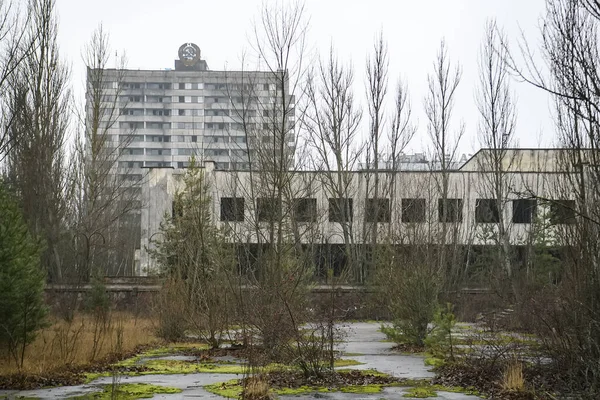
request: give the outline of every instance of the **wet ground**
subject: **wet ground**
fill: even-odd
[[[120,384],[131,383],[145,383],[181,389],[181,393],[173,394],[155,394],[153,399],[223,399],[223,397],[207,392],[203,386],[219,382],[225,382],[242,376],[234,374],[208,373],[192,373],[186,374],[123,376],[118,378],[104,377],[83,385],[24,391],[0,391],[0,398],[18,399],[20,397],[46,399],[63,399],[102,391],[104,386],[113,384],[116,378]],[[345,342],[339,346],[345,354],[343,358],[353,359],[364,364],[350,367],[354,369],[374,369],[400,378],[415,379],[432,378],[434,375],[424,363],[424,358],[420,356],[395,354],[391,350],[393,344],[385,341],[385,337],[379,330],[380,324],[359,322],[347,324],[343,327],[346,333]],[[383,392],[371,394],[331,393],[319,393],[294,396],[280,396],[279,399],[290,400],[326,399],[330,400],[345,399],[355,400],[364,399],[374,400],[383,399],[394,399],[402,397],[409,389],[404,387],[389,387],[383,389]],[[475,400],[479,397],[456,393],[438,391],[436,399],[461,400]],[[167,356],[160,357],[173,360],[184,359],[180,356]]]

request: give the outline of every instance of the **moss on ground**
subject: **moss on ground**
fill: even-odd
[[[287,388],[275,389],[272,391],[278,395],[286,395],[290,396],[318,392],[322,393],[331,392],[337,392],[363,394],[377,393],[381,392],[384,385],[372,384],[374,385],[350,385],[338,389],[334,388],[311,386],[302,386],[294,388]],[[239,398],[243,388],[239,380],[236,379],[225,382],[208,385],[204,386],[204,389],[211,393],[228,398]]]
[[[119,384],[114,387],[111,385],[105,385],[103,391],[99,392],[91,393],[80,396],[73,397],[70,399],[85,400],[91,399],[104,400],[109,400],[115,398],[122,400],[130,400],[146,398],[152,398],[156,394],[173,394],[182,392],[182,390],[177,388],[156,385],[141,383],[135,383],[133,384]]]
[[[437,393],[432,387],[426,386],[423,386],[419,387],[414,387],[410,388],[407,392],[403,394],[403,397],[410,398],[428,398],[437,397]]]
[[[334,362],[334,367],[343,367],[360,365],[365,364],[356,360],[350,359],[336,359]]]
[[[443,366],[445,364],[445,360],[441,359],[442,358],[435,357],[431,356],[433,357],[426,357],[424,361],[425,365],[434,367],[435,368]]]
[[[190,349],[204,350],[209,348],[208,344],[190,343],[180,343],[156,348],[140,353],[135,356],[121,361],[115,364],[117,366],[122,366],[126,367],[140,364],[140,361],[146,358],[152,358],[170,355],[174,355]]]

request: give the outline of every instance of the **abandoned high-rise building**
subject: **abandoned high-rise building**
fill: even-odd
[[[206,61],[200,58],[200,48],[195,43],[184,43],[179,49],[174,69],[150,70],[109,69],[104,71],[103,85],[108,99],[117,95],[118,117],[111,121],[108,131],[109,140],[127,144],[121,150],[118,163],[119,172],[132,181],[141,179],[145,168],[186,168],[192,155],[198,159],[212,160],[218,170],[248,170],[255,155],[256,143],[271,143],[274,137],[285,140],[285,158],[291,166],[294,149],[294,99],[287,91],[287,77],[284,71],[214,71],[209,69]],[[89,99],[91,69],[88,73],[88,123],[93,103]],[[112,118],[110,113],[104,113],[104,119]],[[279,135],[280,130],[285,129],[285,135]]]

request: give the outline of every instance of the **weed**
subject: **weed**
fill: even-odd
[[[503,375],[502,386],[504,390],[511,391],[522,391],[524,387],[523,367],[521,362],[515,359],[507,364],[505,371]]]

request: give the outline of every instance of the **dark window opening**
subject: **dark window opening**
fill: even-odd
[[[498,203],[496,199],[476,199],[475,219],[477,223],[498,223],[500,220],[500,216],[499,212]]]
[[[390,200],[386,198],[367,198],[365,205],[365,222],[389,223],[391,219]]]
[[[438,206],[439,222],[447,222],[449,223],[462,222],[463,218],[463,199],[438,199]]]
[[[537,204],[536,200],[532,199],[520,199],[512,201],[512,212],[513,210],[512,222],[515,223],[529,224],[532,223],[536,215],[536,210]]]
[[[349,222],[353,220],[353,199],[349,198],[329,198],[329,222],[336,222],[340,223],[345,222]]]
[[[294,217],[297,222],[312,222],[316,221],[317,217],[317,200],[314,198],[298,198],[294,200]]]
[[[278,199],[272,198],[257,198],[257,217],[259,222],[266,222],[275,221],[281,218],[281,203]]]
[[[426,208],[426,200],[417,198],[415,199],[402,199],[402,222],[409,223],[418,223],[425,222]]]
[[[550,220],[552,224],[574,224],[576,221],[575,200],[555,200],[550,203]]]
[[[240,198],[222,197],[221,200],[220,217],[221,221],[244,222],[244,198]]]

